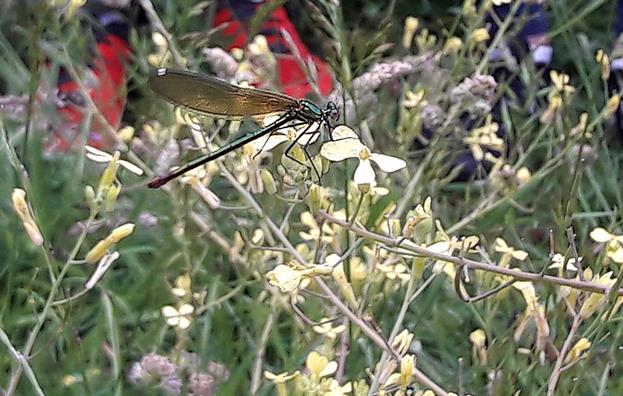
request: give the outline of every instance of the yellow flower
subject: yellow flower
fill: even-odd
[[[152,40],[155,47],[155,51],[147,56],[147,60],[150,65],[157,68],[167,63],[171,55],[170,51],[168,49],[168,43],[166,39],[162,34],[158,32],[154,32],[152,35]]]
[[[408,269],[404,264],[389,265],[379,263],[375,264],[377,269],[384,273],[385,276],[390,280],[394,280],[398,279],[403,282],[407,282],[410,278],[410,274]]]
[[[114,156],[101,150],[95,148],[89,145],[85,146],[86,157],[91,160],[95,162],[102,163],[111,163],[115,162],[129,171],[137,175],[141,175],[144,173],[142,169],[135,165],[129,162],[124,160],[120,160]]]
[[[513,258],[520,261],[524,261],[528,257],[528,253],[522,250],[517,250],[509,245],[501,238],[496,238],[495,243],[495,251],[503,254],[498,265],[502,267],[508,267],[509,262]]]
[[[606,244],[606,256],[616,263],[621,265],[623,262],[623,235],[619,235],[611,234],[603,228],[599,227],[591,230],[590,236],[593,240],[597,242]]]
[[[418,106],[422,106],[427,104],[426,100],[424,99],[425,95],[425,91],[423,89],[419,89],[416,93],[410,90],[406,91],[405,95],[405,99],[403,101],[403,106],[408,109],[413,108]]]
[[[37,246],[42,246],[44,239],[35,220],[31,210],[26,200],[26,191],[17,188],[13,190],[12,199],[14,209],[20,218],[23,226],[30,240]]]
[[[345,330],[345,326],[343,324],[333,327],[330,318],[323,318],[319,321],[322,323],[311,328],[317,333],[325,336],[333,340],[341,333]]]
[[[461,15],[462,14],[466,17],[473,17],[476,15],[476,11],[475,0],[464,0],[463,6]]]
[[[447,54],[450,53],[457,53],[462,46],[463,46],[463,42],[462,41],[459,37],[454,36],[449,38],[448,38],[443,48],[443,52]]]
[[[131,223],[127,223],[123,225],[116,228],[104,239],[98,242],[87,254],[84,260],[89,263],[93,263],[101,259],[105,255],[107,251],[110,247],[131,234],[133,232],[135,225]]]
[[[298,370],[291,374],[288,374],[288,372],[284,372],[280,374],[274,374],[268,371],[264,371],[264,375],[267,379],[272,381],[276,385],[277,394],[280,396],[287,396],[287,391],[285,383],[291,379],[299,376],[300,372]]]
[[[485,157],[483,147],[487,149],[492,149],[500,152],[504,151],[505,144],[503,139],[496,135],[499,128],[498,122],[488,122],[487,124],[471,131],[469,136],[463,139],[463,142],[469,146],[475,160],[482,161]]]
[[[517,170],[516,176],[519,182],[519,185],[522,185],[530,181],[532,176],[530,170],[526,167],[521,167],[521,168]]]
[[[73,375],[68,374],[64,376],[63,375],[62,382],[65,387],[67,387],[71,386],[75,384],[79,381],[79,378]]]
[[[599,49],[596,54],[595,60],[599,63],[601,71],[601,76],[602,80],[607,81],[610,75],[610,62],[608,54],[607,54],[602,50],[604,49]]]
[[[400,370],[400,384],[403,389],[407,387],[410,383],[416,369],[416,359],[414,355],[406,355],[401,359]]]
[[[534,321],[536,330],[536,341],[535,345],[538,352],[539,351],[542,358],[550,334],[550,330],[545,313],[544,307],[538,301],[534,287],[534,285],[530,282],[520,281],[513,284],[514,288],[521,291],[523,297],[526,303],[526,309],[522,318],[519,322],[515,331],[514,338],[517,342],[530,322]]]
[[[350,396],[352,391],[352,385],[350,382],[342,386],[335,380],[331,379],[328,385],[328,389],[324,392],[323,396]]]
[[[396,336],[392,342],[392,346],[401,356],[408,352],[410,348],[414,338],[414,334],[409,332],[409,331],[405,329]]]
[[[476,44],[489,40],[490,36],[488,30],[485,28],[480,28],[475,30],[470,34],[469,41],[470,41]]]
[[[599,293],[591,293],[588,298],[586,298],[582,305],[579,313],[581,318],[584,320],[588,318],[594,314],[606,301],[606,295]],[[616,282],[612,277],[612,272],[610,271],[592,280],[594,282],[600,285],[604,285],[610,287]]]
[[[553,122],[558,114],[558,110],[562,107],[563,103],[562,98],[558,95],[554,95],[548,98],[548,106],[541,116],[539,120],[543,123],[549,123]]]
[[[402,230],[402,235],[406,238],[412,239],[415,235],[417,240],[423,239],[426,235],[418,235],[418,230],[421,230],[420,234],[425,234],[430,232],[430,230],[424,222],[428,220],[428,225],[432,227],[432,214],[431,203],[432,201],[429,195],[425,200],[423,205],[419,203],[416,207],[409,215]],[[424,224],[424,227],[417,225]]]
[[[608,231],[601,227],[597,227],[590,232],[590,237],[596,242],[603,243],[613,241],[623,244],[623,235],[618,235],[609,233]]]
[[[266,378],[276,384],[285,382],[300,375],[300,371],[296,371],[291,374],[287,373],[289,372],[284,372],[279,374],[275,374],[271,372],[266,370],[264,373],[265,378]]]
[[[161,312],[164,317],[166,322],[169,326],[176,327],[182,330],[188,329],[190,326],[194,309],[193,305],[187,304],[183,304],[177,309],[171,306],[166,306],[162,307]]]
[[[312,376],[317,379],[327,376],[332,375],[337,369],[337,364],[335,361],[331,361],[326,357],[312,350],[309,354],[306,360],[306,366],[310,372]]]
[[[247,48],[250,53],[257,56],[261,55],[272,54],[269,47],[266,37],[262,35],[256,35],[253,39],[253,41],[249,44]]]
[[[291,293],[296,292],[303,278],[303,272],[294,269],[286,265],[280,264],[271,271],[267,273],[266,277],[270,284],[279,287],[280,290],[285,293]]]
[[[120,128],[117,132],[117,136],[123,141],[127,143],[131,141],[135,133],[135,128],[131,126],[127,126]]]
[[[564,98],[566,98],[575,91],[575,88],[569,84],[570,80],[570,76],[564,73],[560,73],[555,70],[550,70],[550,77],[554,87],[554,94],[560,94]]]
[[[588,122],[588,115],[586,112],[582,112],[580,116],[578,124],[571,129],[571,135],[574,136],[585,134],[586,134],[587,139],[588,138],[592,137],[592,134],[587,130]]]
[[[376,176],[370,162],[375,162],[379,168],[385,172],[390,173],[406,167],[406,162],[399,158],[371,152],[369,148],[364,145],[354,131],[345,125],[340,125],[335,128],[332,133],[334,140],[328,142],[323,145],[320,152],[323,157],[331,161],[342,161],[349,158],[359,158],[359,165],[356,170],[354,176],[355,183],[359,185],[365,185],[372,186],[375,182]]]
[[[469,253],[474,253],[478,252],[478,248],[479,238],[476,236],[470,236],[458,238],[455,236],[450,237],[442,232],[438,232],[438,241],[426,247],[428,250],[452,256],[456,250]],[[436,260],[433,267],[433,272],[438,273],[444,272],[450,279],[454,279],[456,273],[454,264],[441,260]],[[438,228],[442,227],[438,223]]]
[[[568,271],[573,272],[577,271],[576,263],[576,259],[572,258],[568,259],[565,267],[565,257],[559,253],[555,253],[551,259],[552,263],[548,268],[559,269],[559,274],[562,275],[562,270],[564,267]],[[584,259],[580,256],[577,261],[581,262]]]
[[[325,243],[329,243],[333,241],[335,235],[334,231],[327,222],[323,222],[322,230],[310,212],[303,212],[300,216],[300,220],[303,225],[307,226],[309,230],[306,232],[300,231],[299,235],[303,240],[308,241],[313,241],[315,242],[319,240]]]
[[[603,112],[604,118],[608,118],[614,115],[619,108],[620,104],[620,96],[617,94],[615,94],[611,97],[610,97]]]
[[[590,348],[592,344],[587,338],[584,337],[579,340],[576,343],[572,348],[567,355],[564,360],[564,364],[567,364],[575,362],[581,358],[584,353]]]
[[[315,276],[322,276],[331,274],[333,267],[326,265],[309,265],[304,267],[295,262],[292,262],[288,265],[280,264],[272,270],[267,273],[266,277],[270,284],[279,287],[282,292],[287,293],[296,293],[298,290],[307,286],[309,282],[309,278]]]

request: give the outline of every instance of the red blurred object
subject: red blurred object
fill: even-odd
[[[110,127],[117,129],[120,125],[125,103],[125,80],[126,68],[125,64],[131,53],[128,43],[124,40],[114,35],[110,34],[97,43],[94,58],[90,67],[95,80],[93,86],[87,88],[90,97],[106,120]],[[92,123],[88,140],[88,144],[98,148],[110,148],[114,142],[112,138],[106,130],[106,126],[94,118]],[[69,128],[80,125],[83,119],[86,108],[86,103],[72,103],[68,101],[67,105],[59,109],[63,121]],[[73,79],[59,84],[59,97],[70,97],[79,91],[78,85]],[[54,144],[55,151],[68,151],[74,143],[56,133],[56,140]]]
[[[313,92],[312,88],[296,58],[289,50],[289,46],[282,33],[285,32],[290,38],[303,60],[311,59],[317,70],[317,82],[320,94],[327,95],[332,89],[333,81],[327,64],[311,53],[301,39],[290,19],[285,8],[281,6],[274,10],[270,16],[261,27],[260,32],[266,36],[269,46],[276,57],[279,82],[284,93],[294,97],[303,98]],[[219,26],[227,24],[221,33],[230,40],[226,49],[241,48],[249,41],[248,33],[240,18],[249,18],[251,13],[257,8],[259,4],[250,5],[248,1],[234,1],[231,8],[221,8],[215,17],[214,25]]]
[[[114,143],[114,137],[108,132],[111,128],[115,130],[119,128],[124,110],[126,95],[125,85],[126,81],[126,65],[131,55],[131,49],[128,43],[129,21],[121,8],[115,8],[100,0],[89,0],[81,11],[87,13],[98,22],[90,28],[96,40],[88,66],[88,72],[80,78],[86,92],[81,92],[77,82],[73,81],[65,70],[61,69],[58,84],[58,113],[61,121],[55,126],[51,136],[46,145],[46,151],[54,153],[69,151],[77,146],[81,127],[88,110],[88,100],[82,95],[87,94],[106,121],[105,123],[94,117],[91,121],[87,143],[101,149],[110,149]]]

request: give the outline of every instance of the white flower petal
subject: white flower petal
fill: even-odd
[[[596,242],[603,243],[608,241],[612,239],[613,235],[611,234],[603,228],[599,227],[596,228],[590,232],[590,237]]]
[[[337,140],[341,139],[352,138],[359,140],[359,136],[349,127],[345,125],[337,125],[331,132],[331,136],[333,140]]]
[[[326,365],[322,370],[319,375],[319,377],[322,377],[330,375],[334,373],[337,369],[337,362],[333,361],[329,361]]]
[[[192,305],[188,304],[183,304],[180,308],[178,312],[182,315],[189,315],[193,313],[194,312],[194,308]]]
[[[198,178],[194,177],[188,179],[194,191],[213,209],[215,209],[219,207],[221,203],[220,198],[213,192],[201,183]]]
[[[368,184],[372,185],[375,181],[375,174],[373,169],[369,160],[360,160],[359,166],[357,168],[354,175],[354,182],[359,185],[364,184]]]
[[[255,140],[252,144],[255,149],[265,151],[271,150],[278,145],[282,143],[287,141],[288,139],[287,135],[281,134],[276,134],[263,136]]]
[[[101,157],[106,158],[110,161],[113,157],[110,154],[91,146],[87,145],[86,144],[85,149],[89,158],[90,158],[88,154],[90,154],[93,156]]]
[[[608,257],[614,261],[614,262],[619,264],[623,263],[623,249],[620,248],[615,251],[609,254],[608,253]]]
[[[95,154],[90,153],[86,153],[86,157],[91,160],[95,162],[102,163],[109,162],[111,161],[111,157],[102,156]]]
[[[301,145],[308,145],[314,142],[318,139],[320,135],[319,129],[319,125],[317,122],[310,125],[304,125],[297,128],[298,143]]]
[[[106,255],[100,260],[96,269],[89,279],[85,284],[85,289],[89,289],[93,288],[98,281],[99,281],[115,260],[119,258],[119,253],[115,251],[115,252]]]
[[[311,133],[317,132],[320,126],[321,125],[317,122],[313,122],[312,124],[306,124],[300,125],[296,127],[297,131],[297,133],[302,133],[304,130],[306,134]]]
[[[123,167],[129,171],[137,175],[141,175],[143,174],[143,170],[137,166],[127,161],[123,160],[119,160],[118,163]]]
[[[161,311],[163,316],[166,318],[175,317],[177,317],[179,314],[178,310],[171,306],[167,306],[169,305],[162,307]]]
[[[319,133],[305,133],[304,135],[300,137],[297,141],[300,145],[305,146],[309,145],[317,141],[320,135]]]
[[[322,156],[331,161],[342,161],[348,158],[353,158],[358,156],[358,150],[353,150],[353,139],[341,139],[343,140],[331,141],[326,143],[322,145],[320,152]]]
[[[338,255],[334,253],[331,254],[325,258],[325,265],[334,266],[340,261],[341,257]]]
[[[372,153],[370,156],[370,160],[374,161],[378,165],[380,169],[387,173],[390,173],[406,167],[406,163],[404,160],[394,157],[382,154]]]
[[[191,323],[190,319],[186,317],[180,317],[177,325],[180,329],[184,330],[189,328]]]

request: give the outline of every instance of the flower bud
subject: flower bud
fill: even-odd
[[[116,177],[116,174],[119,166],[118,162],[120,154],[117,150],[113,155],[113,159],[109,163],[107,167],[100,178],[100,182],[98,188],[98,192],[102,192],[112,185]]]
[[[346,275],[344,271],[343,263],[341,263],[335,267],[332,272],[333,277],[337,284],[342,294],[351,308],[352,309],[357,309],[357,305],[358,306],[354,291],[351,285],[348,281]]]
[[[85,188],[84,192],[86,201],[91,211],[93,211],[96,209],[95,192],[92,186],[88,185]]]
[[[13,205],[14,209],[20,218],[23,226],[31,241],[37,246],[41,246],[44,241],[43,237],[35,221],[31,211],[25,199],[26,195],[25,191],[21,189],[14,189],[12,196]]]
[[[402,39],[402,43],[405,48],[409,48],[413,39],[414,34],[418,27],[419,23],[418,19],[414,17],[408,16],[405,21],[403,35]]]
[[[312,184],[310,188],[308,197],[307,202],[309,207],[312,214],[316,214],[320,210],[324,196],[325,191],[320,185],[316,184]]]
[[[273,177],[271,172],[263,168],[261,169],[260,170],[260,176],[264,185],[265,191],[270,195],[272,195],[276,193],[277,189],[276,183]]]
[[[89,263],[93,263],[101,259],[105,255],[107,251],[113,244],[117,243],[121,240],[128,236],[133,232],[135,225],[131,223],[127,223],[114,229],[106,238],[98,242],[87,254],[84,260]]]
[[[108,212],[112,211],[116,203],[119,194],[121,189],[121,185],[116,184],[112,184],[106,191],[104,203],[105,210]]]

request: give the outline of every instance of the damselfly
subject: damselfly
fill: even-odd
[[[319,126],[313,133],[318,133],[324,125],[331,128],[331,121],[339,118],[339,112],[335,104],[330,101],[324,110],[308,100],[299,100],[283,94],[261,89],[248,88],[236,86],[222,80],[209,76],[186,71],[162,68],[149,78],[149,84],[154,91],[175,105],[216,117],[230,119],[241,119],[253,117],[263,117],[280,114],[279,118],[271,124],[243,135],[228,142],[215,151],[198,157],[167,174],[156,178],[148,183],[149,188],[158,188],[173,179],[191,170],[216,159],[260,137],[290,126],[294,123],[307,125],[299,136],[304,135],[315,123]],[[287,153],[297,141],[293,141],[286,150]]]

